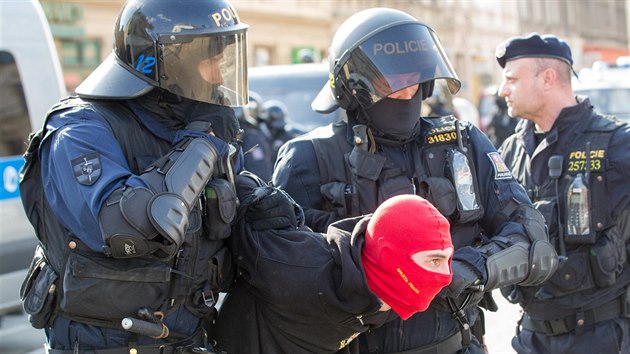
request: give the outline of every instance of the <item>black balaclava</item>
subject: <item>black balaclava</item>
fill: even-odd
[[[187,99],[173,94],[164,90],[156,89],[135,101],[143,108],[154,114],[163,125],[173,130],[183,130],[190,121],[206,121],[211,123],[215,135],[225,141],[228,142],[234,141],[240,127],[234,112],[230,107],[218,105]]]
[[[383,138],[396,141],[407,141],[416,135],[419,125],[422,98],[421,85],[419,85],[417,93],[410,99],[395,99],[387,97],[384,98],[367,109],[363,110],[368,120],[368,125],[375,130],[376,135],[380,135]]]

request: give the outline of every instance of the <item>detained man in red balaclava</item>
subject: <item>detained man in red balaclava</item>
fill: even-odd
[[[234,256],[241,275],[224,301],[213,331],[214,338],[220,350],[230,353],[260,354],[351,353],[351,343],[359,334],[380,326],[398,316],[405,319],[417,312],[424,311],[439,291],[451,282],[451,261],[453,249],[447,220],[426,200],[416,195],[403,195],[390,198],[378,207],[374,214],[341,220],[330,225],[326,234],[316,233],[297,222],[298,217],[286,228],[268,228],[261,224],[242,224],[241,232],[234,236]],[[267,187],[269,194],[254,202],[248,202],[247,197],[239,198],[248,209],[244,219],[255,218],[257,210],[275,209],[284,192]],[[300,206],[295,204],[278,211],[277,215],[287,218]]]
[[[415,195],[401,195],[389,199],[376,210],[368,224],[362,255],[362,260],[369,288],[384,302],[383,310],[391,307],[402,319],[406,319],[415,313],[426,310],[433,299],[442,288],[450,283],[452,274],[450,265],[453,251],[448,221],[427,201]]]

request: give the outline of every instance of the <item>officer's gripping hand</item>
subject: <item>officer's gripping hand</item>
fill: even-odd
[[[304,224],[304,215],[302,209],[287,193],[280,189],[272,187],[267,186],[263,187],[258,187],[254,189],[246,202],[249,205],[245,214],[245,221],[249,223],[254,230],[285,229],[289,228],[296,229]]]
[[[438,296],[458,299],[464,292],[476,292],[483,290],[483,286],[487,279],[487,272],[485,268],[485,259],[477,250],[472,247],[466,246],[455,251],[451,265],[453,274],[451,283],[446,287],[442,289]]]

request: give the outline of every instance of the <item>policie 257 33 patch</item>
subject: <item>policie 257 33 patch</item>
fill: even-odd
[[[93,152],[84,154],[72,160],[71,161],[72,166],[75,177],[80,184],[85,185],[92,185],[100,177],[101,173],[101,165],[100,158],[98,152]]]
[[[596,149],[588,151],[582,150],[578,150],[570,151],[569,153],[568,172],[583,172],[588,169],[590,171],[595,171],[599,172],[605,169],[606,157],[606,149]]]
[[[494,170],[495,180],[508,179],[512,178],[511,172],[507,166],[498,152],[491,152],[486,154],[491,162],[493,166]]]

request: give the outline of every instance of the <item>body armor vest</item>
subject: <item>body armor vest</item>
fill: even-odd
[[[516,148],[510,152],[512,161],[518,162],[517,166],[511,166],[515,178],[524,185],[536,209],[542,213],[550,230],[550,241],[555,244],[559,254],[566,248],[567,260],[542,287],[525,289],[526,297],[536,296],[540,299],[555,299],[579,293],[583,299],[576,302],[587,302],[598,297],[598,289],[626,286],[630,279],[626,265],[627,253],[624,237],[614,223],[610,204],[606,200],[606,196],[612,188],[607,185],[607,174],[610,168],[607,158],[609,142],[615,130],[620,127],[619,123],[611,119],[595,117],[585,131],[569,144],[563,152],[562,174],[557,178],[548,178],[539,186],[535,186],[527,174],[530,158],[521,144],[515,144]],[[567,194],[570,184],[579,173],[586,176],[586,184],[588,189],[590,225],[590,234],[577,237],[567,234]],[[532,299],[524,301],[524,309],[528,310],[527,305]],[[535,289],[540,290],[534,295]],[[572,300],[566,300],[568,305]]]
[[[452,117],[431,118],[434,127],[409,144],[415,169],[410,176],[383,155],[368,151],[367,137],[361,136],[365,130],[364,126],[355,126],[355,146],[350,145],[346,139],[347,124],[343,122],[316,129],[307,135],[313,143],[320,171],[321,191],[324,198],[324,210],[331,211],[336,210],[341,218],[371,213],[384,201],[393,196],[403,194],[417,194],[429,200],[451,223],[452,232],[458,236],[452,241],[457,245],[470,245],[480,232],[477,222],[484,215],[479,196],[479,188],[472,158],[472,149],[465,124]],[[456,179],[457,175],[453,168],[453,155],[459,153],[466,157],[470,182],[474,197],[474,208],[464,208],[458,195]]]
[[[26,163],[21,173],[22,198],[26,213],[34,227],[40,243],[28,275],[21,290],[26,311],[32,315],[31,323],[37,328],[49,326],[57,313],[76,321],[99,326],[119,328],[121,319],[128,316],[135,317],[140,308],[146,308],[153,312],[160,312],[167,316],[182,306],[199,318],[211,318],[216,311],[214,307],[218,292],[224,290],[230,282],[231,262],[225,239],[229,236],[229,224],[225,233],[209,232],[205,214],[198,205],[191,212],[185,238],[176,256],[169,260],[161,261],[151,257],[116,259],[108,257],[102,253],[93,252],[60,223],[44,196],[39,163],[39,146],[46,133],[45,128],[50,116],[63,110],[78,107],[90,107],[101,114],[110,125],[124,153],[132,173],[137,175],[171,149],[171,144],[156,137],[139,122],[133,113],[120,102],[88,101],[72,98],[60,102],[49,111],[43,129],[31,137],[29,147],[25,155]],[[203,194],[199,204],[215,209],[220,206],[206,204]],[[50,306],[47,313],[41,313],[42,308]],[[36,293],[43,287],[44,293]]]

